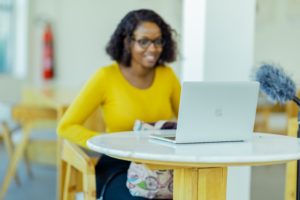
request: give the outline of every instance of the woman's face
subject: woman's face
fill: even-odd
[[[141,22],[137,27],[133,34],[133,38],[131,40],[131,54],[132,56],[131,65],[138,65],[144,68],[154,68],[163,50],[163,44],[161,31],[159,27],[159,26],[152,22]]]

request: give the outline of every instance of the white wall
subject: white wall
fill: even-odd
[[[22,81],[11,76],[0,75],[0,105],[1,103],[12,104],[17,103],[21,98]],[[1,113],[0,115],[2,116]]]
[[[128,0],[120,1],[114,0],[109,3],[109,1],[99,1],[93,0],[89,1],[79,0],[75,1],[65,0],[18,0],[19,5],[28,2],[29,12],[29,30],[28,51],[24,52],[29,54],[28,63],[25,56],[16,62],[15,74],[22,76],[28,75],[28,80],[40,81],[41,77],[41,37],[43,25],[42,24],[43,19],[49,19],[53,23],[56,42],[56,68],[58,81],[70,85],[80,85],[97,67],[111,62],[104,52],[104,47],[110,34],[119,20],[128,10],[136,8],[147,7],[154,8],[163,15],[166,19],[179,33],[178,41],[181,42],[183,32],[187,29],[196,30],[189,33],[191,38],[190,42],[183,43],[183,51],[188,52],[185,56],[181,51],[180,58],[184,58],[184,65],[189,67],[184,70],[183,76],[186,76],[185,70],[190,70],[190,79],[201,77],[204,79],[204,72],[207,80],[210,77],[217,79],[236,74],[245,73],[238,71],[244,68],[237,68],[233,72],[224,67],[225,64],[238,63],[240,58],[235,57],[234,61],[228,57],[223,65],[218,67],[205,70],[198,64],[203,62],[200,56],[194,61],[191,57],[204,49],[199,48],[199,44],[204,43],[204,38],[196,36],[201,26],[194,25],[207,23],[201,16],[205,14],[205,1],[193,0],[186,0],[184,5],[189,4],[195,5],[198,1],[198,5],[187,8],[190,13],[194,13],[193,19],[189,19],[182,23],[182,0]],[[300,40],[300,10],[299,1],[285,0],[258,0],[258,12],[256,20],[256,26],[254,58],[254,65],[263,61],[270,61],[281,64],[293,77],[299,84],[300,80],[300,57],[298,56]],[[178,74],[181,75],[181,64],[178,62],[173,65]],[[228,3],[223,2],[220,14],[229,11],[230,7],[223,5]],[[234,35],[234,28],[239,27],[232,25],[236,23],[232,20],[228,27]],[[216,40],[215,43],[216,48],[222,47],[221,43]],[[206,64],[214,65],[214,57]],[[25,47],[17,48],[17,54],[23,54],[20,50]],[[19,35],[16,41],[21,41]],[[76,77],[76,81],[71,79],[71,77]],[[29,70],[24,70],[25,67],[29,67]],[[247,13],[242,13],[241,18]],[[219,77],[215,74],[223,74]],[[243,7],[248,6],[246,2]],[[20,15],[27,15],[27,12]],[[208,37],[214,37],[209,34]],[[232,13],[236,13],[233,9]],[[215,13],[217,17],[219,13]],[[182,28],[182,26],[190,28]],[[81,52],[89,52],[84,54]],[[194,63],[198,66],[194,67]],[[223,20],[219,18],[216,20]]]
[[[253,65],[253,51],[254,31],[255,9],[255,0],[248,0],[244,1],[236,0],[229,0],[221,2],[217,0],[207,0],[206,15],[205,42],[205,48],[204,52],[205,56],[204,65],[204,80],[229,81],[248,80],[251,69]]]
[[[256,21],[255,53],[255,62],[260,63],[264,61],[277,63],[282,65],[285,70],[300,84],[300,13],[300,0],[258,0],[258,11]]]
[[[82,0],[32,0],[31,11],[31,41],[32,45],[31,64],[30,72],[32,81],[41,81],[41,54],[41,46],[40,41],[43,28],[41,21],[46,18],[52,22],[55,36],[56,64],[56,81],[64,85],[77,87],[83,84],[98,67],[109,64],[111,60],[106,54],[104,49],[112,33],[121,19],[130,10],[142,8],[149,8],[153,9],[163,16],[164,19],[179,33],[178,38],[180,42],[181,20],[181,0],[121,0],[107,0],[103,1],[93,0],[88,1]],[[172,64],[179,75],[180,72],[180,59],[178,63]]]
[[[204,64],[205,37],[206,11],[206,1],[196,0],[183,0],[183,22],[182,26],[183,30],[183,38],[182,42],[183,50],[183,55],[182,64],[183,68],[182,72],[183,80],[195,81],[204,79],[204,67],[203,62]]]
[[[41,39],[42,27],[41,19],[50,19],[53,23],[56,40],[56,61],[57,80],[68,85],[80,85],[97,67],[107,64],[110,60],[104,51],[107,40],[121,17],[128,11],[132,9],[145,7],[155,9],[177,30],[179,44],[182,40],[182,33],[188,29],[195,31],[189,31],[191,40],[183,43],[179,58],[184,59],[185,68],[182,76],[189,74],[191,80],[202,76],[201,80],[223,80],[241,78],[247,78],[251,67],[263,61],[271,61],[282,64],[295,79],[300,83],[300,57],[298,56],[300,40],[300,8],[290,3],[296,1],[276,0],[258,0],[258,13],[256,21],[256,27],[254,57],[254,61],[251,66],[239,67],[252,58],[235,56],[235,51],[227,51],[226,46],[231,45],[235,49],[242,48],[250,50],[253,44],[245,43],[241,40],[248,35],[236,35],[239,29],[244,29],[246,33],[251,34],[251,30],[247,31],[248,24],[240,24],[241,20],[249,13],[253,11],[253,7],[246,2],[230,0],[240,6],[237,10],[245,10],[245,12],[236,12],[233,7],[227,6],[228,2],[208,1],[211,3],[206,5],[205,1],[193,0],[186,0],[184,4],[185,8],[182,8],[182,0],[126,0],[122,1],[114,0],[110,1],[58,0],[28,0],[30,4],[30,40],[29,79],[37,81],[41,78]],[[228,12],[232,13],[231,20],[227,22],[221,16],[205,22],[203,17],[209,9],[216,7],[216,3],[220,9],[209,15],[220,16]],[[204,42],[213,44],[213,48],[208,47],[205,51],[211,54],[218,53],[221,57],[210,56],[201,61],[201,56],[203,51],[200,47]],[[216,35],[223,26],[227,26],[227,32],[240,40],[224,40],[222,35]],[[206,38],[198,36],[199,29],[206,25],[209,33]],[[184,18],[182,24],[182,13],[184,9],[193,14],[191,19]],[[174,66],[179,77],[182,73],[180,59]],[[217,26],[210,26],[215,22],[219,22]],[[204,69],[203,66],[215,66]],[[188,8],[187,4],[195,5]],[[194,24],[204,24],[198,27]],[[222,66],[218,63],[222,59]],[[198,57],[192,56],[198,53]],[[70,77],[76,77],[76,81]]]
[[[184,0],[184,22],[183,26],[184,30],[183,45],[183,76],[185,80],[210,80],[225,81],[248,80],[251,69],[253,65],[253,50],[255,10],[255,0],[249,0],[245,1],[235,0],[222,1],[214,0]]]

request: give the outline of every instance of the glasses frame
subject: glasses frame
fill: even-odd
[[[155,48],[163,48],[165,44],[164,40],[162,39],[164,38],[158,38],[153,40],[146,38],[137,39],[133,37],[132,36],[131,40],[137,43],[142,49],[146,49],[150,47],[151,45],[152,44],[153,44]],[[147,41],[149,42],[146,44],[142,44],[141,40],[142,41],[144,41],[142,40]],[[162,42],[160,44],[155,42],[160,41]]]

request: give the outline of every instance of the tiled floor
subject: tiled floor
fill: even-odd
[[[39,200],[54,200],[56,196],[55,189],[56,191],[56,172],[55,168],[38,165],[33,165],[34,179],[30,179],[25,172],[26,171],[22,168],[23,164],[21,164],[18,171],[21,177],[22,185],[19,187],[13,182],[10,187],[5,199],[6,200],[18,200],[22,199]],[[283,200],[284,190],[284,175],[285,165],[274,165],[276,166],[254,167],[252,169],[251,199],[252,200]],[[2,182],[7,162],[7,157],[4,151],[3,145],[0,142],[0,158],[1,162],[0,167],[0,181]]]

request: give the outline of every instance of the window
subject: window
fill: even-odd
[[[0,0],[0,73],[8,72],[11,70],[13,63],[12,64],[13,59],[14,41],[14,33],[13,29],[14,25],[13,4],[13,0]]]

